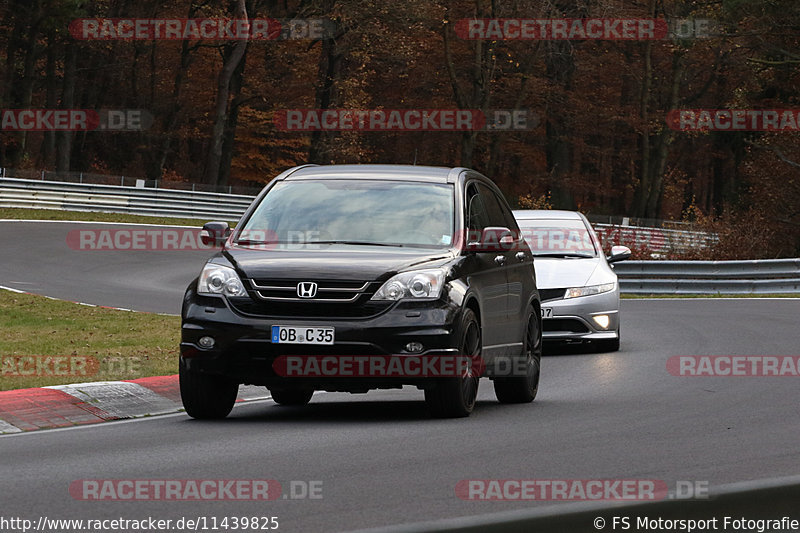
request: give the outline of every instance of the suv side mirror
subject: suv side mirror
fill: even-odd
[[[203,229],[200,234],[200,240],[204,245],[216,247],[222,247],[232,232],[227,222],[214,221],[204,224]]]
[[[515,247],[519,240],[508,227],[485,227],[479,236],[472,234],[476,232],[469,232],[466,247],[467,250],[472,251],[487,252],[506,251],[511,250]]]
[[[622,246],[613,246],[611,250],[611,254],[607,258],[607,263],[613,263],[629,259],[631,256],[631,251],[628,247]]]

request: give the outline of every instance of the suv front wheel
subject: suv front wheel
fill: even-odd
[[[182,360],[179,365],[179,383],[182,402],[188,415],[197,419],[221,419],[226,417],[232,409],[237,397],[239,384],[224,377],[196,372],[189,370]]]
[[[461,377],[444,378],[440,379],[433,389],[425,389],[425,400],[432,415],[437,418],[456,418],[469,416],[473,410],[476,401],[480,376],[476,373],[476,368],[482,368],[480,361],[482,346],[481,330],[474,312],[470,309],[466,309],[462,315],[460,331],[462,332],[458,355],[469,357],[472,361],[468,368]]]
[[[542,348],[542,340],[541,319],[531,308],[528,314],[524,351],[524,374],[511,377],[499,377],[494,380],[495,395],[500,403],[528,403],[533,401],[537,394],[540,375]]]

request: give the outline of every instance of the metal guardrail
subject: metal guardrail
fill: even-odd
[[[709,521],[717,518],[716,527],[695,527],[694,531],[789,531],[795,529],[788,525],[759,529],[756,520],[766,520],[775,522],[800,520],[797,503],[800,499],[800,475],[777,479],[749,481],[722,486],[710,492],[709,499],[701,500],[670,499],[653,502],[625,503],[595,502],[565,503],[544,508],[471,516],[428,522],[362,530],[356,533],[420,533],[424,532],[497,533],[559,532],[564,533],[584,533],[595,531],[688,531],[688,522],[682,528],[673,523],[674,527],[658,526],[656,521],[699,520]],[[755,527],[734,527],[723,524],[726,517],[730,520],[752,520]],[[623,517],[628,519],[628,525],[622,522]],[[646,520],[646,525],[639,523],[641,519]]]
[[[628,261],[617,263],[613,266],[619,278],[621,292],[631,294],[774,294],[779,293],[800,294],[800,259],[778,259],[774,260],[732,261]]]
[[[127,213],[149,216],[197,218],[215,218],[229,221],[238,220],[255,196],[242,194],[232,194],[183,190],[170,188],[159,188],[158,183],[121,176],[106,176],[74,172],[61,174],[45,171],[19,170],[0,168],[0,207],[8,207]],[[650,251],[654,255],[685,251],[690,248],[707,247],[716,237],[706,233],[688,230],[595,223],[594,227],[604,244],[619,244]]]
[[[643,227],[665,229],[672,229],[684,231],[694,231],[694,222],[659,219],[639,218],[623,216],[612,216],[593,214],[587,214],[587,219],[593,224],[602,224],[612,226],[635,227]]]
[[[74,183],[8,178],[0,178],[0,207],[124,213],[148,216],[217,219],[229,221],[238,220],[253,200],[252,196],[138,187]]]
[[[189,191],[244,195],[256,195],[262,187],[247,185],[214,186],[210,185],[170,180],[150,180],[133,176],[99,174],[90,172],[74,171],[55,171],[28,169],[17,169],[0,167],[0,178],[13,178],[30,180],[98,185],[132,186],[141,187]]]
[[[211,219],[237,221],[253,200],[253,196],[153,188],[47,181],[0,177],[0,207],[10,207],[122,213],[151,216]],[[615,264],[615,269],[620,279],[621,292],[629,294],[752,294],[785,293],[800,294],[800,259],[739,261],[627,261]],[[700,232],[631,226],[613,226],[595,224],[601,239],[607,239],[616,244],[631,245],[661,254],[682,247],[708,247],[715,236]]]
[[[705,232],[687,229],[675,229],[651,227],[614,225],[601,223],[591,223],[603,245],[621,245],[636,249],[646,250],[655,256],[673,253],[684,253],[690,250],[707,248],[713,245],[718,239],[717,235]]]

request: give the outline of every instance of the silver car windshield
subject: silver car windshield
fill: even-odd
[[[574,257],[578,258],[585,257],[590,258],[597,257],[598,252],[591,234],[582,220],[536,219],[534,220],[518,220],[522,234],[535,256],[544,257]]]
[[[236,240],[240,243],[270,243],[320,246],[329,244],[437,248],[447,248],[451,245],[454,229],[454,189],[452,185],[401,181],[335,179],[312,181],[284,181],[276,184],[262,200]]]

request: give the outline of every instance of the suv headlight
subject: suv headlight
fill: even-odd
[[[241,281],[233,268],[208,262],[205,266],[198,281],[197,291],[199,294],[212,295],[239,296],[246,296],[247,294]]]
[[[404,272],[396,275],[384,283],[371,299],[383,301],[396,301],[404,299],[435,299],[440,296],[445,276],[443,269],[433,269]]]
[[[611,283],[567,289],[566,293],[564,297],[566,299],[599,294],[615,290],[616,282]]]

